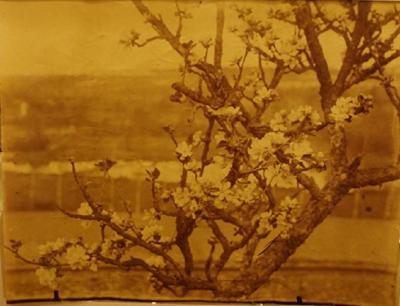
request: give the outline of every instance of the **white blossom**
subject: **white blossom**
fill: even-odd
[[[189,172],[187,179],[187,187],[189,188],[191,197],[196,198],[204,198],[205,195],[204,194],[203,189],[198,180],[196,175],[190,175],[190,173]]]
[[[326,18],[330,20],[333,24],[336,27],[343,31],[347,29],[348,31],[352,29],[354,25],[354,21],[353,21],[349,18],[346,15],[346,10],[342,7],[341,6],[336,4],[337,3],[329,3],[321,7],[321,9]]]
[[[284,136],[283,132],[270,132],[265,134],[263,138],[259,139],[253,138],[251,145],[248,151],[251,158],[255,160],[262,160],[267,153],[272,153],[281,145],[285,144],[288,140],[288,138]]]
[[[298,57],[299,57],[301,53],[306,47],[305,41],[299,37],[294,37],[291,39],[286,41],[282,40],[277,40],[275,44],[277,51],[276,57],[284,62],[286,66],[287,66],[291,69],[295,69],[299,65],[299,61]]]
[[[192,146],[187,143],[188,142],[183,141],[179,143],[176,148],[175,151],[178,155],[178,158],[182,161],[192,156]]]
[[[213,162],[208,165],[204,168],[204,171],[202,176],[198,178],[198,182],[204,187],[205,186],[219,184],[226,176],[229,172],[231,168],[231,166],[232,160],[225,158],[222,156],[216,156],[213,158]]]
[[[257,185],[254,181],[250,181],[245,184],[237,185],[236,184],[236,189],[235,192],[237,199],[237,201],[233,201],[234,205],[236,202],[236,206],[240,205],[242,203],[250,203],[256,200],[257,199],[259,199],[259,195],[260,191]]]
[[[193,146],[197,146],[201,143],[202,137],[202,131],[196,131],[192,136],[192,144]]]
[[[82,202],[77,210],[77,214],[85,216],[89,216],[92,215],[93,211],[88,202]],[[86,229],[87,228],[91,225],[91,221],[86,220],[82,220],[80,223],[82,227]]]
[[[187,170],[197,171],[198,170],[201,168],[201,163],[199,161],[195,160],[192,160],[190,161],[184,165],[184,168]]]
[[[147,258],[146,257],[145,262],[149,265],[157,268],[161,268],[165,267],[165,263],[162,257],[158,256],[151,256]]]
[[[309,155],[313,153],[313,150],[309,141],[304,139],[304,140],[298,142],[294,142],[290,143],[288,148],[286,151],[286,153],[293,155],[295,158],[300,159],[305,155]]]
[[[89,202],[82,202],[80,205],[80,206],[77,211],[78,214],[81,215],[90,215],[94,212],[93,211],[89,204],[87,203]]]
[[[266,100],[272,100],[276,95],[275,91],[269,89],[264,86],[262,86],[262,87],[256,90],[254,99],[253,99],[258,105],[262,105],[265,101]]]
[[[285,132],[287,129],[287,125],[286,121],[287,111],[285,110],[280,111],[275,113],[273,118],[270,121],[270,126],[273,131],[278,132]]]

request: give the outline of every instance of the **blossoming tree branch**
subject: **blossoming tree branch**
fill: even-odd
[[[215,38],[201,41],[183,40],[185,24],[191,16],[182,3],[176,2],[176,25],[170,26],[143,1],[132,1],[133,5],[154,30],[154,37],[144,38],[134,31],[124,44],[138,49],[159,40],[166,42],[181,58],[181,79],[171,85],[174,91],[170,98],[172,102],[190,105],[200,111],[205,129],[190,132],[187,138],[178,138],[172,126],[164,129],[175,145],[176,158],[181,166],[180,180],[174,187],[166,186],[159,179],[159,169],[148,170],[148,179],[152,194],[152,209],[145,212],[144,221],[135,217],[129,204],[124,212],[114,211],[88,191],[87,184],[71,160],[73,176],[85,200],[76,212],[61,210],[67,216],[98,227],[100,235],[97,242],[89,243],[80,238],[69,241],[59,239],[41,246],[39,259],[28,259],[23,253],[22,243],[13,240],[8,247],[20,260],[38,266],[37,274],[42,284],[56,289],[61,276],[68,270],[96,269],[101,265],[109,265],[123,270],[142,269],[150,276],[149,280],[157,291],[167,290],[180,297],[194,290],[208,291],[219,297],[230,298],[249,296],[267,281],[325,219],[350,190],[389,182],[400,178],[400,158],[391,166],[379,168],[363,168],[363,155],[349,159],[347,152],[346,130],[355,118],[367,114],[374,105],[374,97],[363,94],[348,96],[348,89],[367,80],[375,80],[377,86],[382,86],[387,94],[385,98],[400,118],[400,98],[393,79],[386,72],[385,67],[399,58],[400,13],[394,5],[387,5],[385,11],[375,9],[371,2],[342,2],[337,4],[337,14],[327,9],[322,1],[293,1],[281,6],[273,6],[260,18],[250,7],[237,5],[231,7],[217,1]],[[315,73],[319,88],[319,108],[314,108],[300,100],[297,108],[272,111],[272,106],[278,104],[280,85],[288,74],[300,74]],[[235,11],[238,26],[229,30],[240,39],[243,54],[234,61],[232,69],[223,68],[225,13],[227,9]],[[334,76],[328,65],[321,38],[328,31],[346,45],[338,73]],[[193,237],[201,224],[209,229],[207,237],[202,237],[208,244],[208,256],[201,261],[193,252]],[[315,138],[322,133],[327,136],[329,150],[318,149]],[[280,37],[276,24],[285,24],[293,29],[291,37]],[[240,263],[229,278],[224,277],[225,270],[239,255]],[[168,236],[163,226],[168,223],[174,224],[175,231]],[[323,177],[323,182],[317,181],[316,176]],[[107,174],[108,167],[101,169]]]

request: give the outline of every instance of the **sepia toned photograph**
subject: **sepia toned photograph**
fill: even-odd
[[[197,302],[233,302],[341,305],[395,305],[397,300],[400,215],[400,4],[396,1],[308,1],[138,0],[0,1],[0,25],[1,173],[3,210],[2,267],[5,300],[10,303],[86,300]]]

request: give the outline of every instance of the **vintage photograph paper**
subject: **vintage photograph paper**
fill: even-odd
[[[399,127],[400,111],[400,5],[390,1],[130,1],[0,1],[0,72],[3,226],[2,265],[5,299],[10,302],[108,298],[130,301],[176,301],[321,303],[351,305],[395,305],[399,232],[400,168]]]

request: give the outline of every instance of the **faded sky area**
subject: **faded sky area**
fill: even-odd
[[[143,38],[154,36],[154,31],[149,24],[144,23],[143,17],[137,12],[131,1],[2,1],[0,5],[0,75],[63,74],[101,74],[118,73],[143,74],[150,71],[176,68],[179,59],[174,52],[165,42],[156,41],[142,49],[125,47],[118,42],[128,35],[132,28],[143,34]],[[213,1],[209,0],[200,4],[196,1],[186,1],[181,7],[188,7],[194,18],[186,22],[183,34],[184,39],[201,39],[214,36],[216,6]],[[229,28],[237,23],[234,14],[230,8],[231,3],[226,3],[225,64],[230,63],[234,57],[240,55],[242,46],[237,38],[229,32]],[[344,43],[332,36],[325,35],[322,40],[329,63],[335,68],[343,53]],[[149,1],[148,5],[153,11],[161,13],[166,23],[174,30],[176,29],[176,20],[174,16],[175,6],[174,1]],[[251,4],[258,6],[255,11],[263,14],[270,5],[279,5],[279,1],[257,2]],[[279,35],[285,35],[291,29],[280,26]]]

